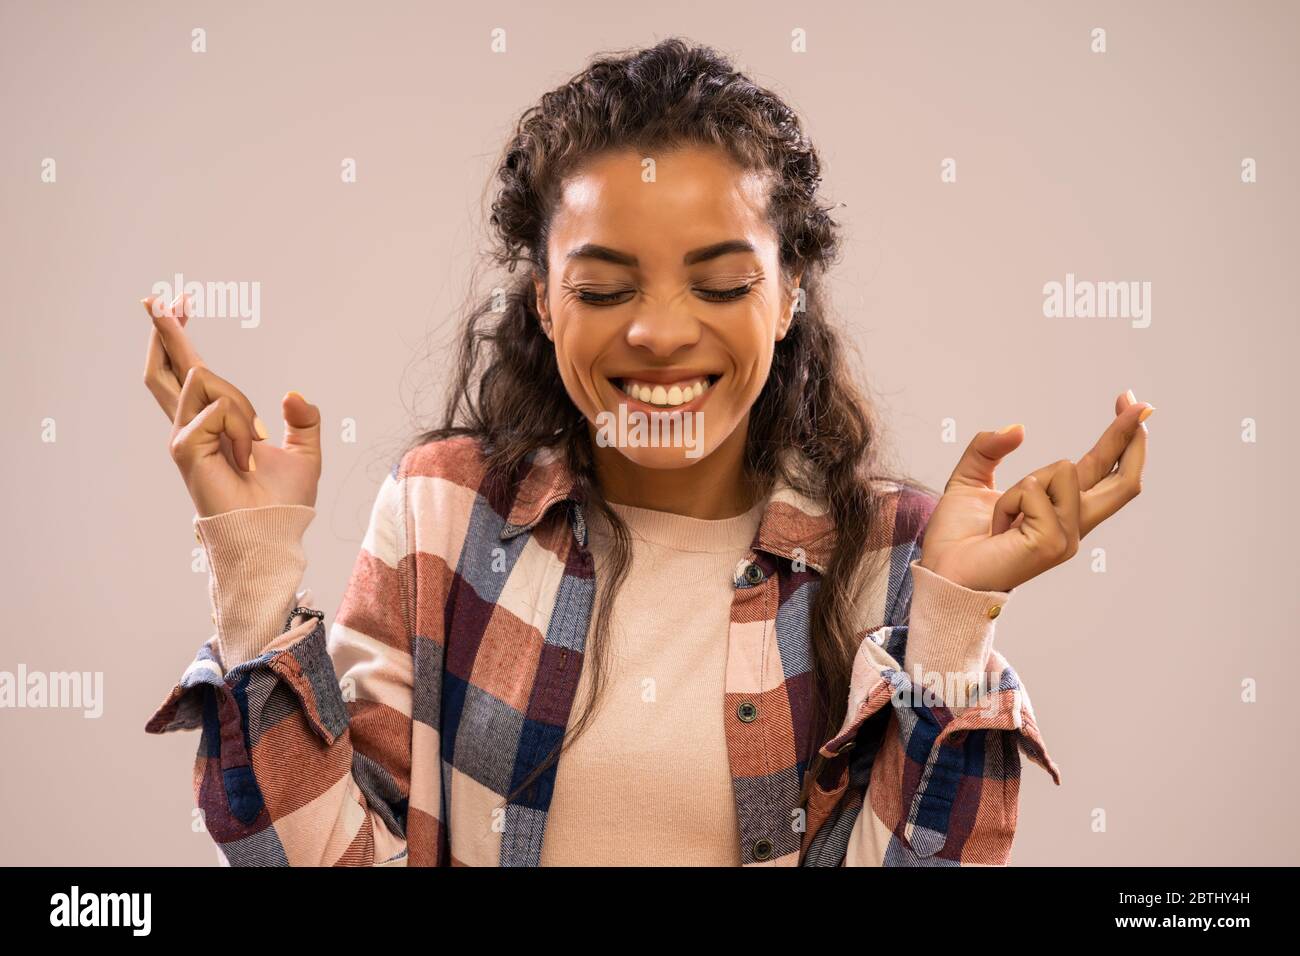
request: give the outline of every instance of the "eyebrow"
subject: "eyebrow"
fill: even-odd
[[[631,254],[593,243],[586,243],[570,251],[565,260],[584,258],[604,261],[623,266],[636,267],[639,263],[637,258]],[[756,252],[755,247],[750,242],[738,239],[724,241],[687,252],[683,257],[683,264],[689,266],[735,252]]]

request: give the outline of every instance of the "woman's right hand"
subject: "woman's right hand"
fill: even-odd
[[[286,434],[280,448],[266,441],[267,431],[247,397],[235,386],[208,370],[190,342],[184,328],[190,313],[183,294],[169,305],[155,295],[141,300],[152,319],[144,382],[172,423],[170,450],[201,518],[237,509],[289,504],[314,506],[321,469],[320,411],[296,392],[288,392],[281,401]]]

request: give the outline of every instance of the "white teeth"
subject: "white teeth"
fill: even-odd
[[[674,407],[691,401],[703,394],[710,387],[707,378],[688,382],[675,383],[666,386],[661,384],[641,384],[628,380],[624,380],[621,387],[625,394],[644,403],[665,407]]]

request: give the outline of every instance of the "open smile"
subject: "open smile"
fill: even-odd
[[[609,378],[610,383],[622,394],[621,401],[636,409],[667,413],[694,411],[706,401],[715,385],[722,376],[717,373],[684,376],[674,381],[653,381],[633,375]]]

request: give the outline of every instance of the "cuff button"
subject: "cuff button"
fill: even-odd
[[[1002,605],[994,605],[988,609],[987,615],[990,619],[994,619],[999,616]]]

